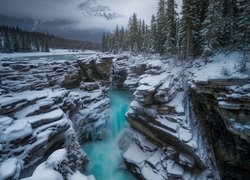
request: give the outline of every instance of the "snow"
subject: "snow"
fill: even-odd
[[[161,151],[156,151],[152,156],[147,159],[147,162],[153,166],[156,167],[159,162],[160,162],[162,154]]]
[[[235,52],[228,55],[224,54],[218,54],[213,57],[211,57],[212,62],[209,63],[205,65],[201,65],[201,67],[197,68],[198,67],[194,67],[191,69],[194,74],[194,78],[193,78],[195,82],[200,81],[207,81],[210,79],[228,79],[229,77],[234,78],[249,78],[250,76],[249,74],[243,74],[239,72],[239,69],[242,58],[242,54],[238,52]],[[199,60],[198,59],[195,63],[200,64]]]
[[[183,104],[184,94],[184,92],[178,92],[175,96],[173,100],[169,103],[168,102],[168,106],[175,107],[175,111],[178,113],[182,113],[184,112],[184,108],[182,104]]]
[[[46,162],[46,165],[53,168],[53,167],[58,168],[58,165],[62,163],[62,161],[67,160],[67,150],[65,149],[60,149],[56,151],[51,154],[48,158]]]
[[[0,53],[0,61],[1,59],[10,58],[27,57],[39,56],[43,56],[58,55],[71,55],[75,54],[90,53],[88,52],[83,51],[73,52],[68,51],[70,50],[64,49],[54,49],[56,50],[50,49],[50,52],[26,52],[10,53]]]
[[[143,176],[146,180],[162,180],[165,178],[162,178],[158,173],[157,175],[149,165],[144,165],[141,171],[141,172]]]
[[[93,175],[87,176],[84,175],[78,171],[76,171],[73,175],[69,175],[68,178],[68,180],[95,180],[95,177]]]
[[[139,84],[144,85],[146,85],[151,86],[156,88],[157,87],[161,85],[167,77],[169,75],[166,73],[162,73],[162,74],[154,76],[150,75],[151,76],[147,76],[143,78],[139,81]]]
[[[22,179],[20,180],[64,180],[63,176],[58,172],[53,169],[54,168],[47,167],[45,162],[41,164],[35,169],[36,170],[32,173],[34,174],[30,177]]]
[[[123,157],[129,162],[133,164],[139,164],[143,162],[143,161],[147,159],[147,155],[136,145],[133,142],[129,147],[127,151],[123,154]]]
[[[164,67],[164,65],[162,61],[160,60],[151,60],[149,61],[148,61],[147,65],[147,69],[153,69],[151,68],[160,69],[163,67]]]
[[[11,177],[15,174],[18,162],[19,161],[15,158],[10,158],[6,160],[2,162],[1,161],[0,170],[0,179],[8,179],[6,178]]]
[[[0,127],[3,125],[4,126],[10,125],[13,121],[13,119],[9,117],[1,117],[0,115]],[[2,128],[0,128],[0,129],[1,129]]]
[[[14,121],[14,123],[10,125],[10,126],[5,129],[4,133],[3,140],[9,141],[13,141],[14,140],[23,138],[29,136],[27,135],[31,135],[33,130],[30,124],[27,120],[23,119],[24,120],[18,120]]]

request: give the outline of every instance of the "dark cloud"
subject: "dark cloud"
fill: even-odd
[[[81,3],[77,6],[77,10],[78,9],[82,11],[84,15],[93,16],[97,16],[105,18],[108,20],[111,20],[116,18],[120,18],[123,16],[113,11],[107,6],[100,5],[96,0],[85,0],[87,1]]]
[[[58,19],[63,19],[67,21],[74,22],[78,22],[71,24],[70,28],[81,29],[99,28],[111,30],[115,27],[116,24],[122,25],[126,26],[129,17],[135,12],[147,22],[149,22],[152,14],[156,12],[157,0],[144,0],[143,2],[140,0],[74,0],[1,0],[0,11],[0,15],[2,15],[14,18],[25,18],[32,19],[39,22],[39,25],[49,22],[58,21]]]

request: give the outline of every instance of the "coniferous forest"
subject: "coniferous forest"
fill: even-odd
[[[130,51],[136,54],[141,53],[158,53],[162,55],[172,56],[174,55],[185,59],[202,56],[207,57],[218,51],[237,50],[242,50],[247,51],[250,47],[250,4],[249,0],[223,0],[219,1],[215,0],[183,0],[182,10],[180,16],[176,11],[177,6],[175,0],[160,0],[158,4],[158,9],[156,15],[152,15],[152,17],[150,25],[145,24],[144,20],[138,18],[136,14],[135,14],[129,19],[127,28],[117,26],[114,33],[104,33],[102,39],[102,51],[108,51],[116,53],[123,51]]]
[[[38,32],[31,32],[22,30],[18,28],[19,27],[15,28],[4,26],[0,26],[0,52],[8,53],[17,52],[48,52],[49,48],[58,49],[68,49],[72,50],[87,49],[95,50],[100,48],[99,44],[90,42],[79,41],[66,39],[65,38],[57,37],[51,34],[46,34]]]

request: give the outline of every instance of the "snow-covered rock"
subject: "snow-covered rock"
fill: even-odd
[[[248,66],[243,73],[239,70],[242,57],[240,53],[234,53],[227,55],[220,54],[213,57],[207,64],[201,59],[188,62],[183,62],[173,59],[159,60],[148,57],[138,59],[131,57],[126,61],[134,64],[123,74],[127,74],[127,78],[124,82],[124,86],[134,93],[134,98],[126,115],[128,120],[133,128],[141,133],[148,138],[162,149],[163,156],[159,162],[153,153],[147,156],[137,139],[124,154],[124,158],[131,170],[139,177],[147,180],[149,176],[155,179],[179,178],[186,179],[220,179],[219,174],[222,178],[237,177],[237,171],[244,171],[243,175],[240,175],[243,179],[248,176],[247,170],[240,168],[248,153],[249,139],[249,88],[250,70]],[[131,161],[143,156],[138,154],[135,158],[128,157],[131,149],[136,149],[137,154],[143,153],[145,161]],[[240,166],[235,165],[232,171],[230,165],[227,161],[229,159]],[[235,152],[232,147],[242,149]],[[159,163],[165,171],[160,171]],[[145,65],[143,71],[138,70]],[[227,142],[233,142],[231,147]],[[219,173],[217,167],[221,168],[223,166]],[[200,173],[192,173],[196,170]],[[219,142],[215,144],[214,139]],[[222,151],[224,155],[218,153]],[[125,65],[121,65],[120,69]]]

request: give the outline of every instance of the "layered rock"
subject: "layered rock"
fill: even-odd
[[[103,138],[105,134],[104,130],[109,113],[109,108],[108,87],[110,82],[110,78],[112,63],[112,58],[106,57],[102,58],[96,57],[91,57],[90,59],[75,61],[50,61],[46,59],[42,59],[35,61],[6,60],[0,61],[1,80],[0,83],[0,125],[1,135],[0,139],[1,145],[1,164],[6,165],[13,164],[13,168],[8,172],[4,172],[4,166],[1,166],[0,179],[17,179],[31,175],[34,168],[56,150],[65,147],[67,150],[67,163],[64,159],[61,166],[65,166],[64,170],[58,170],[61,175],[66,179],[68,175],[77,176],[73,173],[83,170],[88,160],[86,155],[82,150],[78,142],[82,142],[94,138]],[[89,62],[94,62],[94,65],[88,66]],[[46,168],[43,164],[39,166]]]
[[[248,135],[249,117],[249,68],[244,72],[239,72],[240,56],[233,54],[224,59],[219,56],[214,58],[212,62],[206,64],[200,60],[190,62],[186,64],[180,61],[166,60],[142,60],[138,63],[127,68],[128,77],[124,82],[124,86],[130,89],[134,94],[134,99],[127,114],[127,119],[133,128],[141,133],[139,138],[134,138],[131,145],[124,154],[125,161],[130,168],[139,178],[146,179],[213,179],[228,178],[245,179],[249,176],[248,161],[243,162],[249,154],[249,139]],[[143,144],[149,141],[153,142],[155,146],[153,149]],[[230,76],[226,75],[224,68],[228,68],[227,71],[231,72]],[[137,152],[135,156],[131,157],[133,151]],[[133,134],[137,137],[136,133]]]

